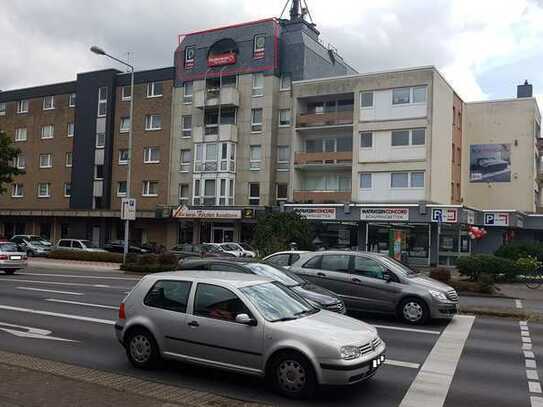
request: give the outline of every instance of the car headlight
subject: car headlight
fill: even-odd
[[[361,355],[359,347],[351,345],[347,345],[349,346],[344,346],[340,348],[341,359],[350,360],[355,359],[360,357]]]
[[[447,299],[446,295],[442,292],[435,290],[429,290],[429,293],[436,299],[440,301],[447,301]]]

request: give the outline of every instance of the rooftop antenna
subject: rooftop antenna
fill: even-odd
[[[305,21],[305,17],[307,16],[309,17],[309,21],[312,25],[313,23],[312,17],[307,4],[306,0],[291,0],[287,0],[285,4],[281,13],[280,18],[284,15],[288,5],[290,4],[290,9],[289,13],[291,22],[301,21]],[[302,6],[302,1],[304,2]]]

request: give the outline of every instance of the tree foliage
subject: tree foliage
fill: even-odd
[[[258,219],[256,225],[254,243],[258,249],[261,256],[266,256],[275,252],[289,249],[289,244],[294,242],[300,250],[312,249],[312,234],[310,221],[293,212],[274,213]]]
[[[18,169],[13,165],[15,159],[19,153],[21,151],[15,147],[11,139],[4,131],[0,130],[0,194],[3,194],[7,189],[6,185],[8,185],[13,182],[13,177],[19,175],[24,174],[24,171]]]

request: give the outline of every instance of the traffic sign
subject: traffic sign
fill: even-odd
[[[121,219],[124,220],[135,220],[136,218],[136,199],[128,198],[123,198],[121,204]]]

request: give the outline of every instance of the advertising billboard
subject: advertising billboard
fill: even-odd
[[[470,183],[496,182],[511,182],[511,144],[472,144],[470,147]]]

